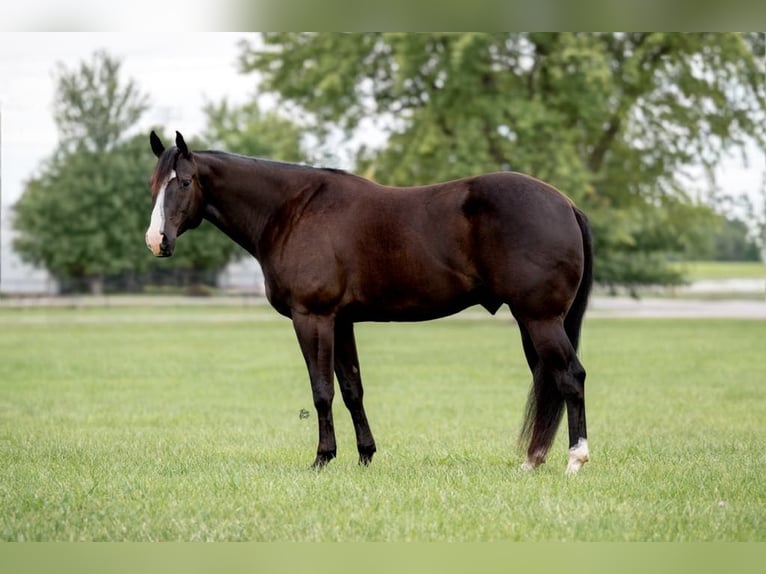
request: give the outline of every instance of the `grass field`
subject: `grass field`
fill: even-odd
[[[357,327],[368,414],[380,450],[370,468],[358,467],[352,425],[338,394],[334,405],[339,457],[320,473],[308,469],[316,447],[316,424],[307,377],[290,323],[264,308],[0,310],[0,540],[491,541],[766,541],[766,392],[766,323],[757,321],[651,320],[590,320],[584,328],[582,358],[589,371],[587,396],[591,461],[575,478],[565,478],[566,436],[561,431],[547,464],[534,473],[522,473],[515,442],[530,378],[523,360],[517,330],[508,320],[458,318],[423,324],[365,324]],[[298,415],[302,408],[312,412],[307,420]]]
[[[674,264],[674,268],[681,271],[688,281],[703,280],[736,279],[761,279],[766,278],[766,265],[762,262],[728,262],[702,261],[700,262],[684,262]]]

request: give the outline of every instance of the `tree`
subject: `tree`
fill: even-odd
[[[755,206],[748,196],[736,196],[725,194],[720,194],[714,198],[712,207],[716,211],[717,219],[716,224],[707,238],[708,252],[706,259],[722,261],[759,261],[761,257],[760,228],[761,222]]]
[[[219,147],[234,153],[258,157],[273,158],[291,162],[299,162],[307,160],[301,145],[302,131],[299,126],[273,112],[263,112],[256,99],[239,107],[233,106],[224,100],[217,104],[210,103],[204,109],[207,119],[207,129],[204,137],[211,146]]]
[[[86,281],[91,291],[97,293],[103,289],[103,276],[142,266],[135,256],[129,224],[136,221],[135,212],[131,210],[130,183],[135,181],[135,173],[146,172],[146,164],[133,148],[121,146],[125,133],[147,108],[147,98],[139,92],[132,81],[125,83],[120,80],[120,63],[103,52],[97,52],[89,63],[82,63],[78,70],[70,71],[60,65],[57,70],[54,115],[61,143],[39,175],[28,182],[22,196],[15,205],[15,227],[21,232],[14,245],[23,260],[44,266],[55,276],[64,280]]]
[[[89,64],[85,63],[75,72],[60,67],[58,73],[55,114],[60,136],[60,145],[38,174],[27,182],[24,192],[14,207],[14,224],[19,233],[13,247],[25,261],[45,267],[63,283],[77,290],[88,288],[92,293],[102,292],[105,280],[129,277],[128,283],[136,287],[144,276],[178,275],[186,283],[197,280],[200,275],[221,269],[235,253],[232,243],[211,226],[205,226],[197,233],[181,239],[185,246],[172,261],[162,264],[156,261],[147,250],[143,240],[151,209],[151,200],[147,182],[156,160],[149,149],[147,134],[127,135],[146,107],[147,99],[137,89],[132,81],[121,81],[119,61],[99,52]]]
[[[389,134],[384,148],[358,148],[358,169],[387,184],[423,183],[501,169],[523,171],[554,183],[589,212],[596,237],[596,276],[601,282],[637,284],[675,279],[661,264],[667,252],[677,251],[707,224],[706,208],[692,202],[685,189],[684,168],[693,165],[714,166],[728,149],[742,145],[750,138],[766,144],[766,86],[764,82],[763,35],[754,34],[576,33],[440,34],[264,34],[262,43],[244,46],[241,56],[242,71],[262,74],[264,88],[276,94],[285,107],[299,111],[312,122],[309,127],[320,135],[337,126],[352,136],[364,120]],[[663,232],[670,221],[676,234]]]
[[[148,108],[148,96],[142,93],[132,79],[125,81],[120,78],[121,61],[104,51],[96,51],[89,62],[83,61],[77,69],[71,71],[59,63],[56,74],[56,93],[54,101],[54,118],[59,131],[61,149],[66,151],[85,150],[95,153],[107,152],[124,139],[126,133],[141,117]]]
[[[723,261],[760,261],[760,250],[758,245],[749,235],[749,230],[747,224],[739,218],[733,217],[722,217],[721,228],[714,238],[715,244],[714,260]]]

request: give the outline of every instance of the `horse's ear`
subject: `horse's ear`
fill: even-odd
[[[183,156],[188,159],[190,157],[190,153],[186,143],[183,137],[180,132],[176,131],[176,145],[180,151]]]
[[[162,154],[164,152],[165,148],[157,134],[152,130],[150,137],[150,142],[151,148],[156,157],[159,158]]]

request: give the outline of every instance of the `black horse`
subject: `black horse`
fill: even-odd
[[[510,172],[492,173],[438,184],[406,188],[387,187],[342,171],[275,162],[214,151],[191,152],[177,131],[176,146],[166,149],[154,131],[150,137],[151,148],[159,160],[151,178],[153,208],[145,242],[156,257],[172,256],[177,236],[207,219],[254,256],[263,268],[267,298],[280,314],[291,318],[308,369],[318,420],[319,441],[314,467],[321,467],[337,455],[332,408],[335,375],[355,428],[360,463],[369,464],[376,449],[363,406],[363,392],[353,326],[359,321],[418,321],[445,317],[477,303],[494,314],[504,302],[519,324],[523,347],[533,378],[520,440],[527,448],[526,469],[543,464],[566,405],[569,428],[569,460],[566,473],[576,473],[589,458],[584,399],[585,371],[576,354],[582,321],[592,283],[592,242],[586,216],[556,188],[526,175]]]

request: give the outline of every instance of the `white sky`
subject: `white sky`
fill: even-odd
[[[208,31],[236,29],[230,25],[237,23],[240,10],[234,4],[235,0],[164,0],[160,2],[149,0],[132,0],[128,2],[110,2],[102,0],[24,0],[20,2],[7,1],[0,4],[0,30],[17,31],[119,31],[142,30],[162,33],[169,29],[189,31]],[[248,0],[252,4],[259,5],[264,0]]]
[[[239,75],[237,64],[238,42],[248,36],[240,33],[155,33],[0,33],[0,110],[2,114],[0,155],[2,204],[7,207],[20,196],[24,184],[53,152],[57,144],[57,134],[52,115],[54,89],[53,72],[59,62],[71,69],[90,58],[96,50],[103,49],[122,60],[122,77],[134,79],[143,93],[149,93],[151,106],[137,130],[156,124],[163,125],[170,134],[177,129],[188,136],[199,133],[205,127],[201,108],[206,101],[219,101],[226,96],[233,103],[245,102],[255,93],[256,81],[254,75]],[[719,170],[721,184],[725,191],[734,194],[748,194],[760,205],[759,191],[766,168],[766,153],[753,147],[749,152],[749,168],[745,168],[737,156],[724,163]],[[380,141],[380,134],[371,134],[371,140]]]
[[[57,144],[57,131],[53,118],[54,72],[59,62],[69,69],[74,69],[84,60],[89,60],[95,51],[102,49],[122,60],[121,74],[123,79],[134,79],[142,93],[149,94],[150,108],[136,128],[141,129],[158,124],[164,126],[169,133],[178,130],[188,136],[198,134],[205,126],[202,108],[206,101],[218,102],[225,97],[234,103],[243,103],[255,93],[256,81],[253,75],[243,75],[238,72],[237,59],[239,53],[238,42],[247,35],[233,33],[163,34],[109,33],[19,33],[0,35],[0,71],[1,153],[2,203],[5,207],[15,202],[22,192],[24,184],[53,152]]]

